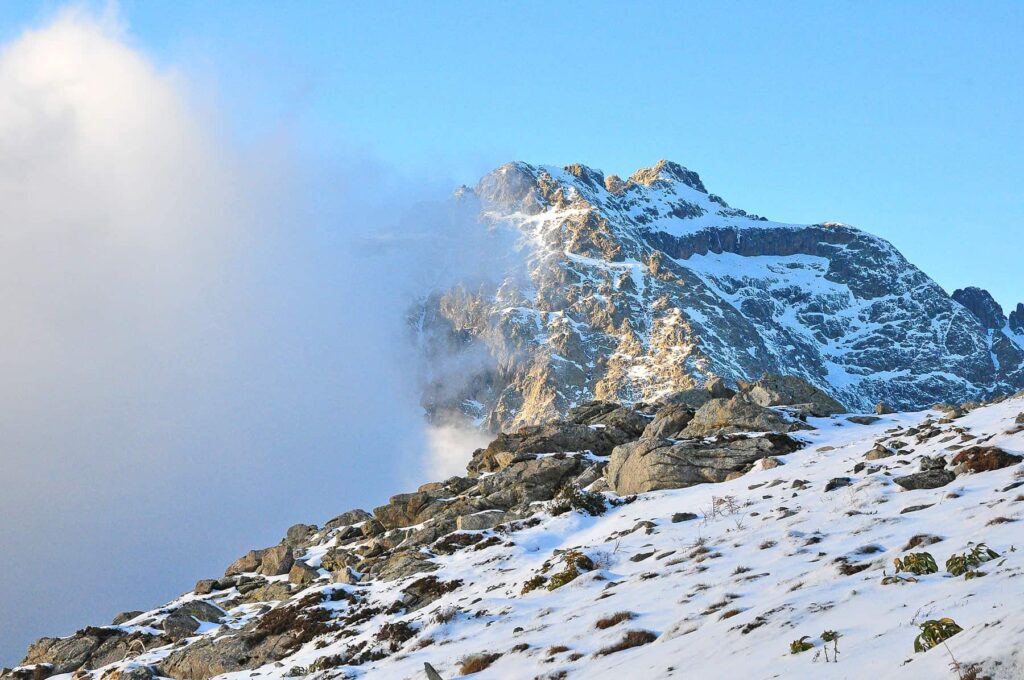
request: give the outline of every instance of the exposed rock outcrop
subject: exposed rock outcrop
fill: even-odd
[[[637,437],[646,425],[648,420],[640,418],[633,411],[628,411],[632,416],[624,416],[621,410],[612,410],[595,417],[595,421],[605,419],[611,424],[602,423],[598,426],[568,422],[558,422],[520,428],[514,434],[500,434],[489,446],[474,453],[468,468],[470,475],[497,471],[515,462],[531,458],[535,454],[562,452],[591,452],[597,455],[609,455],[615,446]],[[630,431],[625,431],[616,426],[616,422],[626,425]]]
[[[766,375],[751,383],[742,383],[743,391],[747,398],[754,403],[764,407],[786,405],[801,406],[805,412],[811,415],[821,417],[847,412],[847,408],[820,389],[797,377],[789,376]]]
[[[701,437],[742,432],[790,432],[808,428],[806,424],[788,418],[780,413],[747,400],[744,395],[738,395],[730,399],[713,399],[697,410],[682,434],[687,437]]]
[[[159,665],[159,671],[162,676],[183,680],[205,680],[220,674],[254,668],[284,657],[293,649],[292,638],[286,635],[266,635],[254,631],[234,633],[213,638],[203,638],[183,648],[171,652]]]
[[[43,638],[30,646],[21,665],[26,666],[40,664],[49,666],[53,674],[69,673],[82,668],[89,669],[99,668],[113,662],[123,660],[131,651],[135,642],[151,647],[169,643],[169,638],[136,632],[128,633],[117,628],[101,627],[87,627],[70,636],[62,638]]]
[[[929,469],[908,475],[897,477],[893,479],[895,483],[907,490],[932,489],[942,487],[952,482],[957,476],[952,472],[944,469]]]
[[[690,440],[671,443],[655,439],[642,439],[616,448],[613,452],[606,473],[611,488],[621,495],[625,495],[663,489],[680,488],[697,484],[724,481],[747,471],[756,461],[769,456],[785,455],[800,448],[800,443],[785,434],[769,434],[761,436],[724,436],[712,441]]]
[[[680,437],[685,429],[694,418],[694,408],[681,404],[671,404],[658,411],[654,418],[642,433],[643,438],[673,438]]]
[[[998,447],[982,446],[974,446],[958,452],[953,458],[951,462],[959,470],[969,473],[977,473],[995,470],[1021,463],[1024,457],[1010,453]]]

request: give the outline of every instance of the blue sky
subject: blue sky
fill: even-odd
[[[709,187],[737,206],[784,221],[845,221],[888,238],[949,290],[971,283],[988,287],[1005,307],[1024,299],[1024,282],[1017,265],[1022,246],[1024,121],[1024,4],[1014,2],[658,3],[535,2],[347,3],[125,2],[118,7],[133,42],[158,62],[184,70],[193,84],[214,94],[228,110],[232,133],[253,140],[286,128],[314,153],[361,157],[390,171],[436,184],[471,183],[483,172],[511,158],[554,164],[580,162],[624,175],[665,156],[700,172]],[[0,6],[0,37],[9,38],[60,6],[9,2]]]

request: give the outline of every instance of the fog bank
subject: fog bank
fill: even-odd
[[[156,66],[135,48],[117,22],[71,11],[15,40],[0,53],[0,469],[0,665],[15,665],[31,640],[105,622],[119,611],[156,605],[212,575],[247,549],[276,543],[290,524],[324,520],[353,506],[371,506],[417,482],[457,471],[479,438],[456,429],[426,429],[417,401],[414,359],[409,353],[404,315],[411,297],[453,277],[486,271],[492,236],[480,231],[470,209],[432,202],[451,180],[409,181],[363,159],[316,166],[284,135],[241,149],[230,144],[231,114],[195,98],[184,75]]]

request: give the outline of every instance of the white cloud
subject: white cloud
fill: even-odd
[[[0,52],[0,518],[0,665],[11,665],[30,640],[101,622],[124,608],[155,605],[187,589],[197,578],[214,574],[247,549],[275,543],[291,523],[322,520],[358,505],[371,506],[403,487],[462,472],[469,454],[487,438],[455,427],[425,428],[404,324],[409,296],[468,272],[489,271],[494,244],[477,231],[472,213],[413,203],[436,193],[428,183],[401,179],[367,159],[309,160],[282,136],[241,150],[228,143],[232,114],[196,100],[184,75],[154,65],[114,20],[70,12],[15,39]]]
[[[487,446],[492,437],[479,430],[469,429],[452,424],[444,424],[427,427],[428,455],[426,465],[429,478],[439,480],[448,478],[455,475],[465,475],[466,466],[475,450]]]

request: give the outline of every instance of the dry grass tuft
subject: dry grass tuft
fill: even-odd
[[[484,670],[491,666],[501,655],[497,653],[482,653],[469,656],[461,660],[460,675],[463,676],[479,672]]]
[[[627,632],[619,642],[608,647],[603,648],[595,654],[601,656],[612,654],[632,648],[648,644],[657,639],[657,635],[652,632],[644,630],[633,630]]]
[[[620,611],[608,617],[602,618],[596,622],[595,627],[599,629],[606,629],[614,626],[622,622],[634,619],[636,615],[632,612],[628,611]]]

